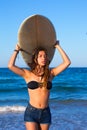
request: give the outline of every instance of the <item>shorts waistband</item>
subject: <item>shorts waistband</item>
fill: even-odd
[[[29,103],[28,102],[28,106],[35,110],[46,110],[46,109],[50,107],[48,106],[44,108],[38,108],[33,106]]]

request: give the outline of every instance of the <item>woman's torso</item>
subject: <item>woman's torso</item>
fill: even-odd
[[[50,88],[51,90],[52,86],[51,82],[52,78],[50,77],[47,83],[47,88],[44,87],[46,86],[40,86],[43,84],[44,80],[45,79],[41,79],[41,77],[36,75],[33,73],[27,70],[26,69],[26,74],[25,79],[28,89],[28,90],[30,101],[29,101],[31,105],[37,108],[44,108],[48,106],[49,97],[50,93]]]

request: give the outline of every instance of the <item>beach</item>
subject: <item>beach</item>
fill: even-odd
[[[52,123],[50,127],[50,130],[87,130],[87,101],[66,101],[68,102],[64,101],[63,102],[59,101],[55,101],[55,103],[51,101],[50,104],[51,111],[52,115]],[[11,111],[7,110],[9,111],[7,112],[0,113],[0,130],[25,130],[24,119],[23,120],[24,116],[24,111],[19,112],[15,112],[10,110]]]
[[[58,76],[55,77],[52,82],[52,88],[50,92],[49,105],[51,110],[52,116],[52,123],[50,127],[50,130],[87,130],[87,68],[69,68],[66,70]],[[8,68],[1,68],[0,71],[0,130],[25,130],[24,119],[24,112],[28,103],[29,99],[29,98],[25,81],[22,78],[8,70]]]

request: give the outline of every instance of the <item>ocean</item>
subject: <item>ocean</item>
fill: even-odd
[[[49,105],[50,105],[52,116],[52,123],[50,127],[50,130],[87,130],[87,68],[73,67],[69,67],[71,68],[68,68],[59,75],[54,78],[52,82],[53,86],[50,93]],[[23,120],[23,115],[29,99],[28,94],[27,87],[25,82],[23,78],[15,74],[7,68],[0,68],[0,130],[25,130],[25,126]]]

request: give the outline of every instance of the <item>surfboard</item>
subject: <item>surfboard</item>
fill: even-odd
[[[19,45],[22,49],[21,53],[24,60],[27,64],[30,63],[31,63],[32,55],[35,48],[42,47],[46,49],[47,51],[48,57],[50,61],[51,62],[54,55],[55,49],[53,46],[55,44],[56,40],[56,32],[54,27],[51,21],[46,17],[41,15],[36,14],[34,15],[33,15],[23,20],[23,21],[20,25],[18,32],[18,43]]]

